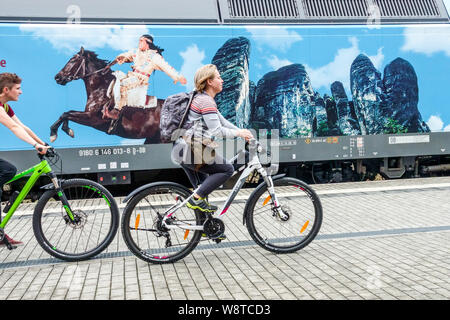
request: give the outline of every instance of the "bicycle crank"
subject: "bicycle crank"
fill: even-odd
[[[210,218],[205,221],[203,232],[209,237],[209,238],[213,240],[224,234],[225,228],[225,226],[222,220],[217,218]]]

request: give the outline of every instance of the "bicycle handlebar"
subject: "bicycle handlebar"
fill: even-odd
[[[53,147],[49,147],[51,148],[48,148],[45,154],[39,154],[38,152],[38,156],[42,162],[45,156],[46,157],[50,159],[55,157],[58,155]],[[42,148],[38,148],[38,151],[42,151]],[[48,144],[45,145],[48,146]]]
[[[260,142],[254,138],[252,138],[247,142],[248,148],[249,151],[254,150],[259,154],[259,153],[263,153],[267,151],[262,147],[262,146]]]

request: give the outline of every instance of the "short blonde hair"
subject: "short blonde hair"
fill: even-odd
[[[194,78],[194,82],[196,91],[203,92],[205,89],[207,84],[207,80],[209,79],[213,79],[215,75],[215,72],[218,71],[217,67],[213,64],[209,64],[201,67],[196,71]]]

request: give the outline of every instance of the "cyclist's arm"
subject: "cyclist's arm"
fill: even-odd
[[[44,150],[48,149],[48,147],[41,145],[43,144],[38,143],[29,135],[25,129],[13,120],[9,116],[4,110],[3,108],[0,108],[0,123],[7,127],[10,131],[20,139],[27,143],[28,143],[34,147],[35,149],[41,153],[43,153],[43,151],[39,151],[38,149]]]
[[[210,134],[218,138],[233,138],[239,136],[239,129],[233,129],[222,126],[218,115],[218,114],[217,110],[216,112],[212,112],[204,114],[202,114],[204,120]]]
[[[221,125],[227,128],[239,130],[239,128],[229,121],[224,117],[223,116],[219,111],[218,114],[218,115]]]
[[[253,138],[253,135],[249,130],[245,129],[241,129],[236,126],[229,121],[225,118],[223,116],[220,112],[218,112],[218,116],[222,126],[227,128],[232,129],[238,130],[238,132],[239,132],[237,136],[241,137],[247,140]]]
[[[38,143],[42,145],[45,145],[45,142],[41,139],[28,127],[21,122],[19,118],[15,115],[11,119],[15,122],[25,130],[28,134],[30,136],[34,139],[35,143]]]

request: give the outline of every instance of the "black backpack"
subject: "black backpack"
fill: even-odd
[[[180,135],[181,129],[187,129],[191,126],[186,123],[187,116],[189,111],[192,100],[196,92],[194,91],[188,93],[184,92],[180,93],[167,97],[162,107],[160,115],[160,134],[162,143],[167,143],[175,141]]]

